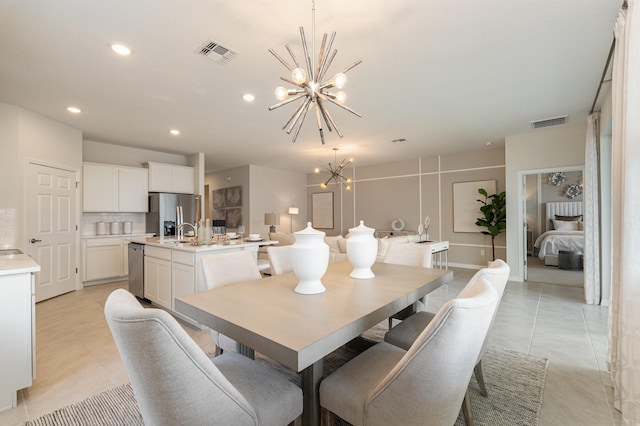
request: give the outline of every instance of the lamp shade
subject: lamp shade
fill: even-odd
[[[298,215],[299,213],[299,208],[295,207],[289,207],[288,212],[291,215]]]
[[[280,218],[278,214],[274,213],[265,213],[265,225],[279,225],[280,223]]]

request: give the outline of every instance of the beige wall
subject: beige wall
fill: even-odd
[[[507,260],[511,269],[511,279],[521,282],[524,278],[524,254],[523,250],[524,238],[521,226],[524,222],[523,213],[518,200],[522,200],[524,196],[521,181],[528,171],[573,169],[582,167],[584,163],[584,148],[586,137],[586,124],[558,126],[540,129],[530,133],[506,137],[505,145],[506,169],[507,217],[512,219],[507,220]]]
[[[243,189],[243,222],[247,233],[260,233],[264,238],[268,233],[270,227],[264,224],[264,214],[272,212],[280,215],[280,225],[276,227],[278,231],[287,232],[299,230],[305,226],[307,211],[305,200],[306,192],[305,175],[301,173],[258,166],[250,165],[237,168],[206,174],[204,183],[208,185],[210,191],[222,188],[242,185]],[[299,216],[290,216],[287,209],[292,206],[299,207]]]
[[[18,107],[0,103],[0,138],[2,142],[2,154],[0,158],[0,221],[0,244],[4,247],[15,247],[26,250],[26,219],[25,204],[27,161],[31,161],[68,170],[75,171],[79,179],[82,163],[82,133],[78,130]],[[78,203],[76,207],[80,212],[80,192],[78,192]]]
[[[400,217],[405,223],[405,230],[415,231],[427,214],[431,219],[429,234],[431,240],[450,240],[449,263],[455,266],[472,267],[484,266],[491,256],[490,238],[482,235],[479,227],[477,233],[467,233],[453,232],[453,183],[486,180],[497,180],[497,191],[505,190],[505,174],[504,151],[500,148],[443,156],[421,158],[413,160],[362,167],[355,167],[348,169],[354,179],[353,188],[350,192],[332,183],[324,190],[319,185],[328,178],[327,174],[307,174],[307,191],[309,214],[311,219],[311,197],[314,192],[334,192],[334,229],[324,230],[328,235],[345,234],[362,219],[366,225],[379,230],[392,230],[391,223]],[[505,238],[503,233],[496,241],[496,257],[505,258]]]

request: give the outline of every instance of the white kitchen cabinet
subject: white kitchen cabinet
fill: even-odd
[[[144,168],[124,167],[105,164],[84,163],[83,168],[83,211],[88,212],[148,212],[148,170]]]
[[[172,282],[171,265],[171,249],[166,249],[147,245],[145,248],[144,263],[144,296],[148,299],[156,304],[172,310],[172,290],[171,286]]]
[[[175,310],[174,302],[174,298],[195,293],[196,286],[195,263],[195,254],[187,252],[174,251],[172,254],[172,269],[171,273],[172,279],[172,289],[173,293],[171,310]]]
[[[34,375],[35,347],[34,343],[35,337],[34,282],[32,273],[15,273],[17,274],[0,275],[0,337],[3,347],[0,353],[0,411],[17,406],[17,398],[16,391],[31,386]]]
[[[82,274],[86,281],[90,281],[123,276],[123,245],[122,238],[97,238],[86,240],[86,244],[82,244],[85,252],[85,270],[86,274]]]
[[[83,211],[90,212],[118,212],[118,168],[110,165],[92,164],[83,164]]]
[[[166,192],[191,194],[195,193],[194,188],[194,168],[189,166],[172,165],[168,164],[148,162],[149,174],[149,183],[148,187],[150,192]]]
[[[144,168],[130,168],[118,167],[118,208],[120,212],[148,212],[148,170]]]

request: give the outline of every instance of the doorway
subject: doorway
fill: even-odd
[[[582,194],[575,196],[571,198],[567,196],[567,188],[571,185],[580,185],[582,181],[583,167],[567,167],[563,168],[534,170],[523,173],[523,201],[521,205],[523,221],[523,261],[524,280],[529,281],[579,287],[584,287],[584,274],[582,270],[566,270],[558,268],[557,263],[549,262],[545,256],[540,256],[538,240],[542,238],[547,230],[547,221],[545,207],[547,202],[582,201]],[[557,174],[561,179],[548,178]]]
[[[35,274],[35,297],[38,302],[75,290],[78,281],[77,254],[78,209],[77,202],[76,171],[68,170],[36,163],[29,162],[27,168],[27,240],[27,253],[41,266],[41,271]]]

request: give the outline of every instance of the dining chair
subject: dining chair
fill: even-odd
[[[201,262],[204,278],[208,289],[229,285],[245,281],[249,281],[261,278],[261,274],[258,268],[256,260],[253,254],[245,250],[216,254],[202,255]],[[226,351],[238,352],[240,348],[238,342],[222,334],[215,330],[211,329],[211,334],[216,346],[215,354],[218,355]]]
[[[290,424],[301,415],[303,408],[303,399],[301,389],[274,369],[236,353],[227,353],[210,360],[202,350],[170,314],[160,309],[142,307],[132,294],[123,289],[117,289],[110,294],[104,308],[105,316],[126,370],[144,423],[151,425],[269,425],[277,426]]]
[[[275,275],[283,274],[284,273],[293,271],[293,267],[291,261],[291,246],[271,246],[267,248],[268,259],[271,265],[271,272]]]
[[[425,311],[421,311],[413,315],[391,329],[385,335],[385,341],[405,349],[409,348],[424,329],[433,319],[435,314]],[[460,294],[464,294],[468,287],[473,286],[473,284],[482,278],[486,279],[492,285],[498,296],[498,305],[500,304],[510,273],[510,269],[507,263],[500,259],[496,259],[486,268],[480,269],[470,280]],[[485,338],[474,369],[475,375],[483,396],[489,396],[485,383],[482,371],[482,358],[489,338]],[[490,322],[488,337],[496,315],[497,308]]]
[[[332,425],[334,414],[354,425],[453,425],[458,417],[461,405],[468,391],[468,383],[498,301],[496,292],[487,280],[479,279],[465,295],[451,300],[442,307],[408,350],[385,342],[376,344],[341,367],[321,382],[319,391],[324,425]]]
[[[411,266],[421,266],[427,268],[432,268],[432,256],[429,244],[405,243],[390,244],[383,259],[383,263],[387,263]],[[388,318],[388,326],[390,330],[393,325],[393,319],[404,320],[416,311],[420,311],[424,309],[426,305],[427,295],[416,302],[416,307],[410,306],[396,313]]]

